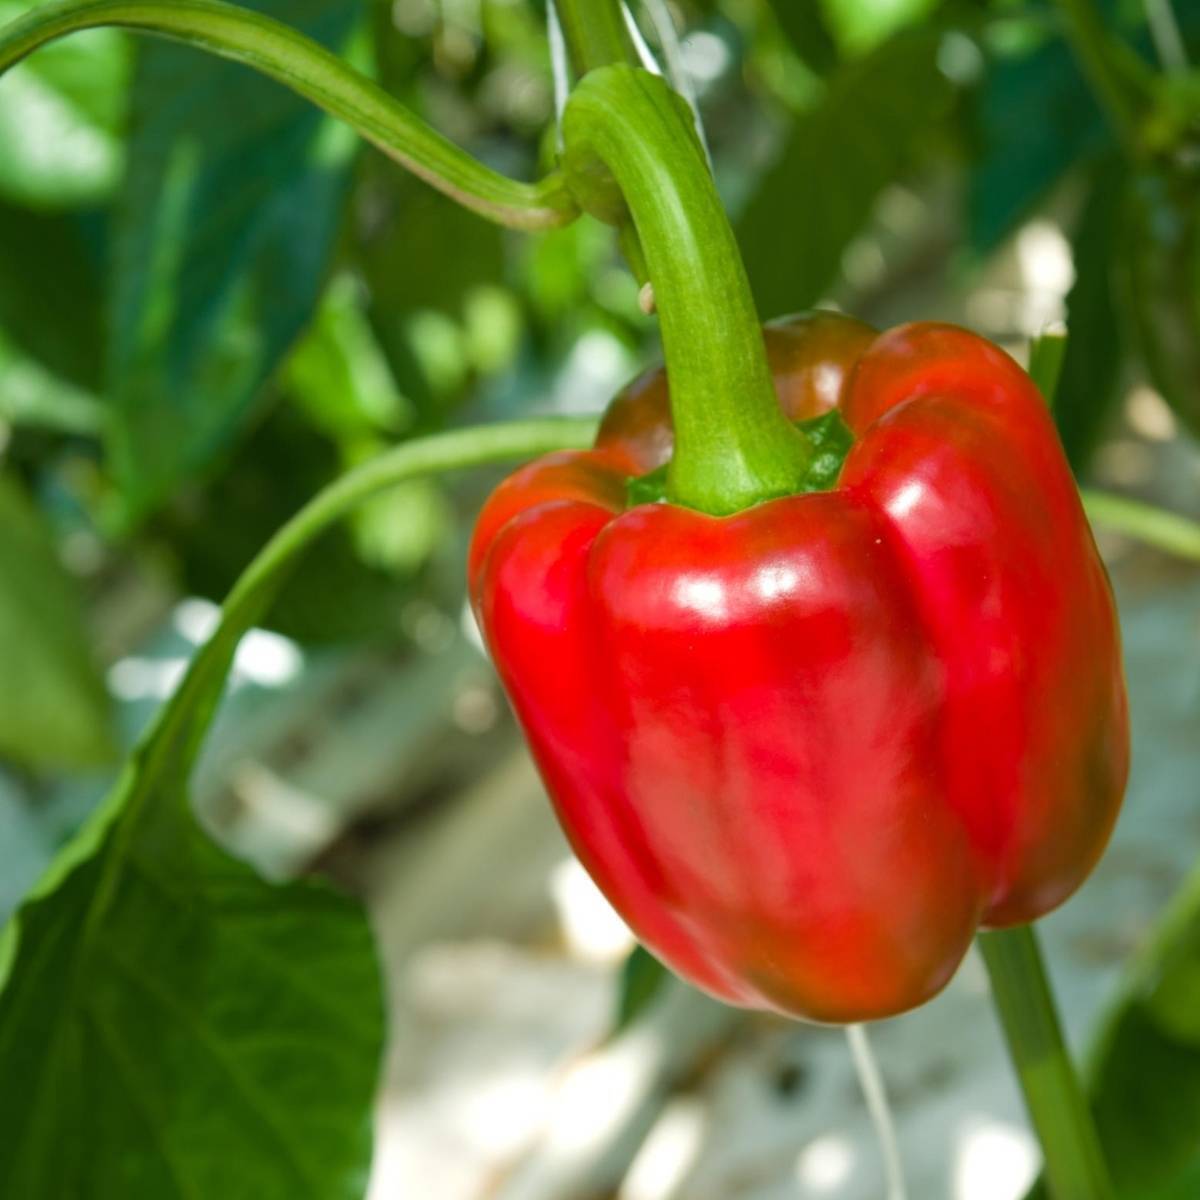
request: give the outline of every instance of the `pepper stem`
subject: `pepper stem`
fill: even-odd
[[[977,940],[989,973],[995,1006],[1022,1089],[1029,1115],[1042,1147],[1046,1182],[1053,1200],[1115,1200],[1115,1194],[1102,1154],[1095,1126],[1066,1046],[1036,935],[1031,925],[980,933]]]
[[[571,96],[564,117],[564,165],[573,194],[587,211],[618,226],[631,215],[644,253],[660,319],[675,431],[675,449],[668,473],[668,499],[716,515],[733,513],[764,500],[798,491],[811,455],[809,440],[781,412],[768,366],[761,327],[735,239],[714,184],[687,105],[661,79],[629,65],[609,65],[587,73]]]

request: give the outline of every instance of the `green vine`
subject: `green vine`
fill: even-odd
[[[120,27],[189,44],[246,65],[278,81],[346,123],[392,159],[467,208],[496,223],[523,230],[547,229],[570,223],[579,214],[560,174],[553,173],[535,184],[517,182],[483,165],[442,136],[370,80],[313,40],[273,18],[218,0],[178,0],[138,3],[127,0],[66,0],[38,7],[0,30],[0,75],[45,44],[76,31],[103,26]]]

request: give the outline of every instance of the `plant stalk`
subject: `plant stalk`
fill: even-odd
[[[779,406],[767,360],[761,327],[737,244],[718,195],[686,103],[659,78],[640,69],[619,65],[592,70],[572,93],[564,117],[564,167],[575,198],[585,210],[618,226],[631,217],[644,255],[660,319],[675,431],[675,451],[668,470],[667,494],[670,501],[716,515],[730,514],[762,501],[799,491],[811,453],[808,439],[786,419]]]
[[[1101,1150],[1093,1119],[1067,1049],[1036,935],[1031,925],[979,933],[978,942],[991,980],[993,999],[1013,1063],[1023,1091],[1027,1110],[1043,1151],[1046,1184],[1053,1200],[1115,1200],[1115,1194]]]
[[[38,7],[0,29],[0,75],[43,45],[76,31],[103,26],[120,27],[181,42],[244,64],[276,80],[349,125],[388,156],[465,207],[497,223],[527,231],[567,225],[579,214],[560,174],[555,173],[536,183],[517,182],[485,166],[442,136],[370,80],[316,42],[283,23],[243,7],[214,0],[65,0]]]
[[[573,69],[578,78],[592,70],[617,63],[635,64],[637,60],[624,20],[619,0],[547,0],[556,8]]]

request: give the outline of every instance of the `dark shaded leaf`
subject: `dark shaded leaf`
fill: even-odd
[[[315,308],[345,196],[351,141],[282,86],[190,48],[146,42],[136,75],[130,171],[116,220],[110,371],[114,417],[109,444],[112,466],[131,517],[153,507],[180,480],[204,468],[244,426],[258,392]],[[260,0],[252,6],[286,20],[328,45],[341,45],[361,12],[360,0]]]
[[[762,316],[810,307],[836,279],[844,249],[865,224],[882,189],[897,176],[950,104],[954,88],[936,65],[940,35],[935,29],[896,38],[834,76],[824,102],[797,122],[777,163],[768,171],[738,222],[738,237]]]
[[[975,111],[982,154],[969,176],[968,229],[971,248],[980,253],[990,252],[1024,220],[1055,183],[1088,152],[1110,140],[1103,116],[1066,43],[1055,37],[1030,53],[992,58]]]
[[[1076,278],[1067,298],[1068,344],[1062,365],[1054,405],[1055,418],[1069,461],[1078,472],[1083,467],[1100,440],[1119,398],[1123,347],[1123,327],[1115,286],[1118,257],[1120,252],[1124,177],[1124,166],[1115,157],[1101,164],[1093,173],[1091,187],[1078,222],[1072,246]]]
[[[665,983],[671,979],[671,974],[660,962],[639,944],[631,952],[622,967],[618,983],[617,1001],[610,1036],[615,1035],[631,1024],[650,1004],[657,996]]]
[[[1131,331],[1140,357],[1152,382],[1193,431],[1200,431],[1200,177],[1188,171],[1141,170],[1129,179],[1122,214],[1123,235],[1120,271]]]

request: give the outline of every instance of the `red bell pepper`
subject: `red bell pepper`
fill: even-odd
[[[731,1003],[835,1023],[885,1017],[924,1002],[950,979],[977,927],[1027,923],[1065,900],[1091,871],[1110,836],[1126,781],[1130,737],[1113,596],[1045,403],[1030,379],[1003,351],[967,331],[941,324],[906,325],[884,333],[827,313],[768,327],[765,336],[780,403],[794,421],[837,407],[855,439],[832,489],[774,499],[722,518],[667,503],[628,503],[627,482],[666,463],[673,444],[664,373],[645,375],[612,404],[592,451],[552,453],[508,477],[481,511],[468,571],[474,611],[569,840],[588,871],[647,947],[692,983]]]

